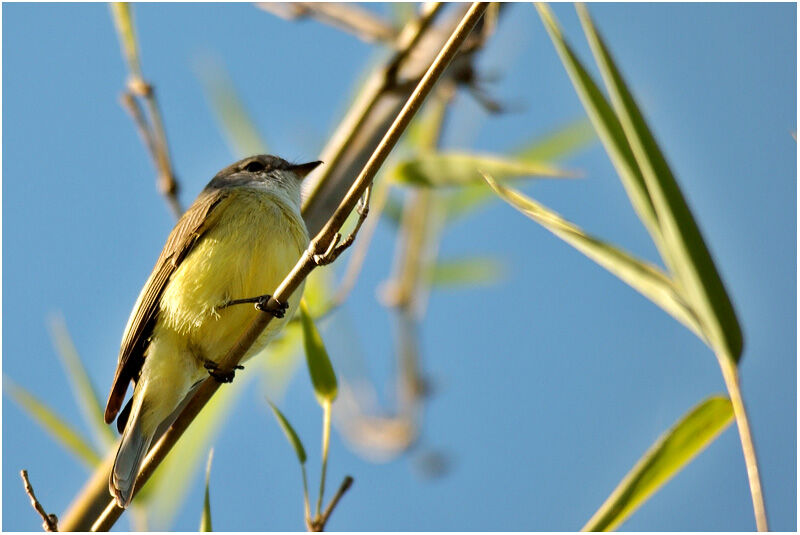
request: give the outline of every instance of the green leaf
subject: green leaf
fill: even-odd
[[[101,463],[101,458],[89,441],[75,431],[60,417],[48,407],[25,389],[4,376],[4,389],[39,425],[59,443],[90,467],[96,467]]]
[[[196,70],[205,94],[223,133],[233,154],[240,157],[266,153],[266,145],[252,119],[252,115],[248,112],[227,72],[219,62],[207,59],[197,64]]]
[[[564,39],[549,6],[537,2],[536,8],[584,107],[619,176],[634,209],[652,237],[656,246],[664,258],[665,249],[653,202],[647,189],[645,182],[619,120],[605,97]]]
[[[535,139],[512,153],[516,159],[528,161],[540,161],[553,162],[567,157],[584,148],[597,139],[595,132],[590,121],[585,118],[581,118],[562,126],[540,138]]]
[[[582,529],[582,531],[612,531],[628,518],[637,508],[676,474],[719,435],[733,421],[733,410],[730,400],[723,396],[712,396],[695,407],[672,428],[658,439],[624,478],[600,508]]]
[[[686,298],[696,310],[701,319],[713,348],[720,349],[736,363],[741,355],[743,340],[741,329],[731,302],[698,227],[665,158],[604,43],[594,27],[585,8],[579,6],[578,11],[585,33],[610,95],[613,105],[643,176],[655,209],[671,266]]]
[[[104,409],[72,340],[62,316],[53,316],[49,322],[51,338],[67,374],[74,396],[86,422],[90,427],[101,445],[109,447],[115,442],[116,438],[110,426],[104,422]]]
[[[395,228],[400,226],[402,220],[403,208],[403,201],[395,195],[390,194],[387,198],[384,208],[380,214],[382,218],[392,224]]]
[[[209,489],[210,485],[210,474],[213,456],[213,447],[209,452],[206,470],[204,502],[199,531],[204,532],[209,532],[213,531],[212,524],[210,500],[210,493]]]
[[[427,187],[439,187],[465,185],[480,183],[480,170],[502,179],[513,177],[534,176],[557,178],[574,177],[570,173],[544,162],[519,160],[495,155],[485,155],[451,152],[440,152],[436,153],[423,154],[413,159],[400,163],[394,170],[397,182],[404,184]]]
[[[291,425],[279,409],[269,400],[267,400],[275,416],[287,439],[293,448],[301,465],[302,465],[306,462],[307,458],[306,452],[302,443],[295,431]]]
[[[326,402],[330,403],[336,398],[338,391],[337,379],[321,337],[310,316],[305,302],[301,300],[300,311],[306,357],[311,380],[318,401],[322,406]]]
[[[597,138],[593,128],[587,119],[583,118],[560,127],[555,130],[533,140],[513,152],[511,157],[516,160],[553,162],[568,157],[585,147]],[[477,184],[462,187],[451,193],[446,199],[447,221],[452,222],[480,207],[493,197],[492,192],[481,183]]]
[[[696,318],[689,307],[683,301],[672,280],[656,267],[586,233],[581,228],[540,204],[514,190],[498,184],[492,177],[485,175],[485,179],[498,195],[511,205],[584,254],[631,286],[697,334],[702,340],[703,336]]]
[[[430,280],[431,285],[442,287],[485,285],[496,283],[503,276],[504,270],[503,264],[495,258],[467,258],[455,260],[440,260],[431,267]]]

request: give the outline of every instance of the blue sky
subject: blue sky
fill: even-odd
[[[421,331],[423,367],[435,390],[423,413],[420,443],[413,451],[384,465],[365,461],[333,431],[328,496],[346,473],[357,480],[328,525],[333,530],[578,530],[657,436],[700,400],[725,388],[713,355],[693,335],[633,290],[507,206],[496,202],[446,230],[439,254],[445,259],[488,254],[504,261],[507,276],[495,286],[433,292]],[[47,332],[47,316],[61,312],[98,392],[107,393],[127,315],[174,221],[153,187],[154,172],[128,117],[116,102],[127,74],[105,4],[6,4],[3,8],[3,373],[47,402],[73,426],[86,430]],[[792,4],[609,4],[588,7],[645,113],[684,191],[734,302],[746,339],[740,371],[760,460],[771,529],[796,530],[796,140],[796,6]],[[294,160],[314,160],[367,64],[383,57],[373,46],[315,22],[289,23],[246,4],[146,4],[135,8],[145,76],[156,85],[184,204],[188,204],[216,171],[235,160],[204,98],[195,65],[212,57],[225,66],[272,152]],[[515,104],[515,112],[488,118],[467,94],[458,97],[444,142],[447,147],[502,153],[583,115],[582,108],[532,6],[510,6],[478,66],[501,77],[489,89],[498,100]],[[216,439],[211,488],[216,530],[294,530],[302,527],[299,469],[265,406],[258,380],[232,385],[244,389]],[[751,530],[754,524],[738,435],[730,428],[623,526],[627,530]],[[45,507],[61,514],[89,475],[5,395],[3,399],[3,530],[36,530],[41,525],[22,492],[18,472],[26,467]],[[565,162],[584,173],[583,180],[532,184],[525,191],[591,232],[655,262],[657,253],[636,217],[599,142]],[[359,354],[382,393],[392,378],[391,321],[375,298],[376,287],[388,277],[395,242],[390,227],[379,226],[365,270],[344,311],[322,330],[336,366]],[[307,443],[311,488],[316,488],[320,415],[302,367],[293,377],[280,404]],[[172,527],[196,530],[202,499],[202,481],[198,474]],[[578,54],[589,62],[590,56],[571,5],[553,6]],[[446,456],[448,469],[441,478],[423,478],[416,467],[431,451]]]

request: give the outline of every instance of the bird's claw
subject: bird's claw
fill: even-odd
[[[277,319],[284,318],[289,305],[286,303],[282,303],[274,299],[269,295],[264,295],[259,297],[255,304],[255,308],[260,311],[269,313]],[[272,306],[269,305],[271,299],[275,304]]]
[[[208,371],[209,375],[215,379],[218,383],[232,383],[235,376],[235,371],[243,369],[245,367],[241,365],[237,365],[232,369],[226,372],[221,371],[216,363],[212,361],[206,361],[204,364],[204,368]]]

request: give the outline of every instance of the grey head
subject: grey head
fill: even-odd
[[[219,171],[207,186],[205,190],[241,186],[269,190],[290,200],[299,207],[300,197],[300,185],[303,179],[322,162],[316,161],[299,164],[294,164],[276,156],[268,155],[257,155],[242,159]]]

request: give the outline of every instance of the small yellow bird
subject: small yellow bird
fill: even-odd
[[[176,419],[182,404],[209,373],[223,383],[232,380],[232,373],[225,375],[218,372],[216,365],[259,312],[253,307],[238,304],[273,291],[291,270],[308,245],[308,233],[300,212],[301,180],[322,162],[317,161],[296,165],[274,156],[260,155],[241,160],[218,172],[173,228],[151,274],[137,299],[124,332],[115,375],[105,411],[105,421],[110,424],[118,414],[117,427],[123,435],[110,477],[109,488],[119,507],[126,508],[131,500],[138,471],[151,444]],[[280,311],[251,347],[241,362],[260,351],[288,321],[298,306],[302,290],[301,285],[284,306],[285,315]],[[121,412],[122,403],[131,381],[135,384],[132,398]]]

